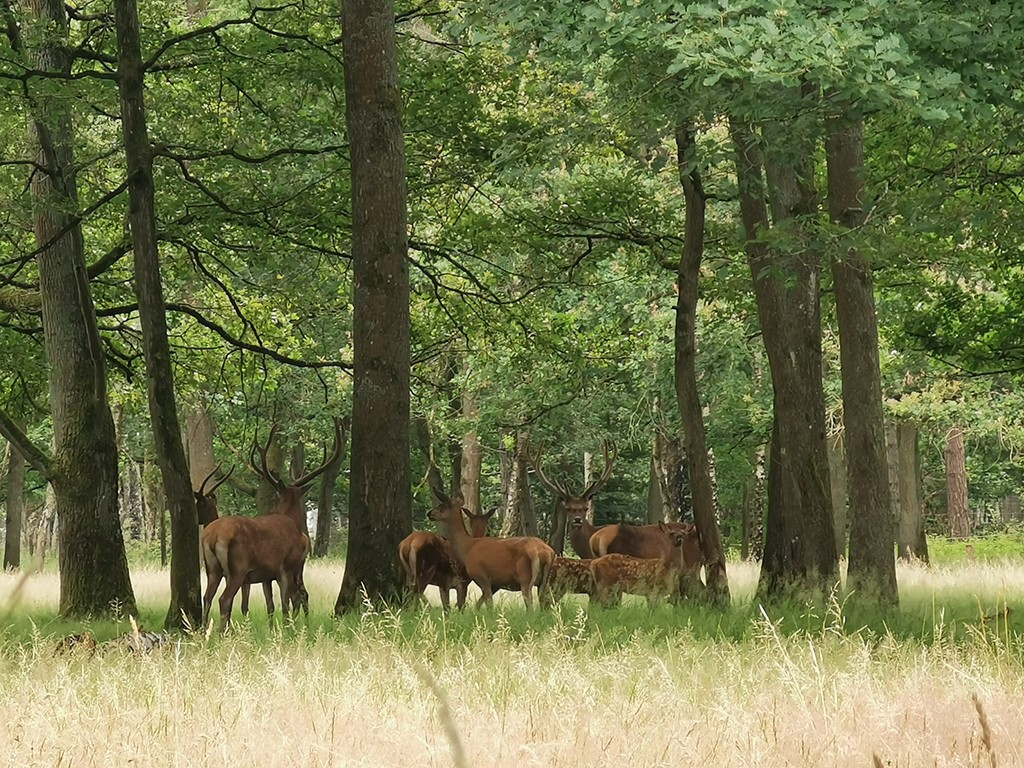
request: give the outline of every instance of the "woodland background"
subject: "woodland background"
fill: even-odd
[[[870,2],[469,2],[398,3],[395,20],[408,193],[414,522],[419,528],[430,500],[425,478],[431,455],[474,510],[502,503],[505,531],[551,531],[554,508],[546,493],[529,498],[527,443],[544,446],[546,471],[580,487],[601,467],[601,442],[614,439],[620,451],[613,476],[596,501],[595,522],[642,521],[688,512],[680,418],[675,398],[678,273],[687,225],[683,180],[697,170],[707,211],[697,322],[697,375],[724,543],[733,553],[757,557],[774,395],[740,214],[731,116],[759,127],[763,153],[801,165],[821,202],[827,185],[824,137],[828,120],[853,117],[863,125],[865,199],[857,225],[840,228],[820,207],[802,213],[798,243],[785,231],[768,241],[781,252],[859,250],[872,269],[892,493],[900,546],[923,557],[917,519],[934,536],[963,536],[1020,524],[1024,270],[1021,258],[1021,93],[1018,73],[1024,22],[1012,3]],[[175,387],[194,489],[218,464],[237,467],[222,492],[222,510],[248,514],[270,503],[243,467],[252,443],[278,421],[282,435],[271,454],[281,467],[315,464],[331,434],[331,417],[350,411],[353,346],[352,194],[340,17],[333,3],[146,2],[138,11],[163,297]],[[133,263],[116,26],[109,3],[3,3],[7,35],[0,53],[0,409],[36,446],[52,445],[54,402],[43,338],[41,217],[51,216],[55,238],[79,230],[91,311],[116,435],[119,519],[127,542],[158,542],[168,526],[147,401],[137,263]],[[23,564],[54,547],[57,511],[37,464],[6,448],[0,499],[6,506],[5,565]],[[843,410],[833,271],[820,270],[822,376],[838,552],[845,551],[846,519]],[[313,511],[316,556],[344,552],[349,476],[345,461],[332,470]],[[60,115],[77,187],[75,197],[40,194],[47,163],[36,158],[30,124]],[[680,150],[681,125],[694,137],[688,155]],[[781,261],[773,277],[792,278]]]

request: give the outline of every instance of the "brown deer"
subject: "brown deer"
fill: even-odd
[[[545,607],[550,607],[559,601],[568,594],[579,594],[594,595],[594,581],[591,569],[591,560],[587,559],[582,560],[562,557],[555,557],[547,578],[541,588],[539,594],[540,604]]]
[[[206,485],[220,470],[221,466],[219,463],[214,469],[202,482],[199,489],[194,492],[198,520],[200,527],[204,527],[219,518],[218,505],[215,493],[216,489],[230,477],[234,469],[233,465],[227,473],[207,491]],[[302,582],[302,575],[301,570],[297,575],[297,587],[292,604],[293,611],[300,609],[308,616],[308,595]],[[248,576],[241,589],[241,608],[243,616],[248,615],[250,586],[254,583],[261,583]],[[262,583],[267,606],[268,615],[273,615],[275,608],[272,587],[273,581]]]
[[[559,499],[565,511],[569,526],[569,537],[574,550],[580,558],[589,559],[594,556],[589,543],[593,534],[605,526],[595,527],[588,518],[590,501],[610,478],[617,456],[617,450],[613,442],[603,441],[604,469],[601,475],[587,486],[580,495],[572,493],[565,484],[549,480],[542,468],[542,450],[539,446],[536,453],[529,454],[530,461],[542,484]]]
[[[687,531],[661,523],[657,526],[660,534],[665,538],[667,554],[656,558],[640,558],[614,553],[598,557],[591,561],[590,566],[594,581],[594,599],[597,604],[606,607],[619,604],[623,593],[647,596],[649,604],[659,597],[678,598],[682,574],[687,570],[683,557],[684,544],[687,537]]]
[[[469,581],[448,540],[434,533],[425,531],[414,531],[399,544],[399,558],[406,574],[409,591],[419,603],[427,586],[434,585],[438,587],[442,607],[445,612],[450,610],[450,589],[456,589],[456,604],[458,609],[462,610],[465,604],[467,589]]]
[[[463,510],[464,515],[469,519],[469,531],[472,536],[476,538],[481,538],[487,536],[488,530],[488,525],[491,518],[499,508],[495,507],[480,514],[474,513],[467,509]]]
[[[697,529],[693,524],[680,522],[672,522],[647,525],[614,524],[606,526],[592,535],[589,543],[595,558],[610,554],[621,554],[643,559],[664,558],[672,553],[672,543],[664,533],[676,531],[680,532],[684,538],[682,549],[683,561],[688,570],[698,570],[703,563]]]
[[[229,625],[235,593],[246,583],[263,583],[266,594],[271,581],[278,581],[282,596],[282,613],[287,616],[290,606],[299,605],[308,609],[308,597],[303,584],[302,571],[309,549],[309,538],[304,532],[306,527],[303,497],[315,479],[340,457],[343,446],[343,428],[341,419],[334,417],[334,448],[331,456],[316,469],[286,484],[267,465],[266,454],[278,426],[273,426],[265,449],[254,442],[251,458],[252,469],[269,481],[277,492],[278,500],[273,514],[257,517],[234,516],[218,518],[205,527],[201,537],[201,547],[207,574],[207,586],[204,595],[203,623],[207,624],[213,598],[223,578],[227,582],[219,602],[223,630]],[[259,451],[260,465],[256,466],[255,455]],[[272,595],[267,610],[272,613]]]
[[[449,524],[452,547],[456,558],[465,570],[469,578],[479,586],[482,592],[478,605],[493,605],[493,592],[497,589],[521,591],[528,611],[533,609],[533,588],[543,585],[555,556],[554,551],[544,540],[534,537],[492,538],[473,538],[465,529],[462,521],[464,500],[461,495],[449,497],[439,489],[431,488],[439,503],[428,515],[436,522]]]

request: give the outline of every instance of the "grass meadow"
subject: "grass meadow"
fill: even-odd
[[[56,574],[0,575],[0,739],[3,766],[487,766],[1011,766],[1024,764],[1024,560],[1003,558],[900,567],[901,608],[890,612],[835,599],[819,605],[794,603],[764,611],[753,599],[758,569],[752,564],[730,563],[733,607],[723,612],[632,601],[615,610],[590,609],[585,600],[566,599],[557,610],[527,615],[517,594],[504,594],[495,609],[444,616],[436,605],[417,611],[366,611],[337,621],[330,615],[343,572],[340,562],[310,562],[305,573],[313,610],[309,621],[269,625],[258,589],[249,621],[236,623],[228,636],[193,634],[141,656],[102,642],[96,652],[55,653],[58,639],[84,627],[55,619],[59,588]],[[166,605],[167,575],[157,568],[136,566],[132,574],[144,627],[159,628]],[[129,630],[126,622],[89,626],[99,641]]]

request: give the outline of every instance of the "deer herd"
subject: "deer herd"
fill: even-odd
[[[487,535],[488,520],[496,510],[477,515],[466,508],[461,494],[447,495],[440,487],[431,487],[438,504],[428,512],[439,532],[414,531],[399,543],[398,554],[411,599],[420,602],[428,585],[437,586],[443,610],[450,610],[450,590],[456,590],[456,607],[464,608],[470,582],[480,589],[479,605],[491,605],[495,590],[521,591],[527,610],[533,610],[535,587],[542,606],[550,607],[569,594],[587,594],[594,603],[605,607],[619,604],[623,594],[676,600],[698,581],[703,560],[697,528],[683,521],[645,525],[614,524],[594,527],[588,514],[592,499],[610,477],[617,455],[614,444],[604,443],[604,472],[577,495],[564,484],[550,480],[542,467],[542,451],[528,455],[540,482],[559,500],[568,523],[570,543],[580,559],[559,556],[547,542],[534,536],[494,537]],[[248,467],[273,487],[278,499],[272,513],[256,517],[238,516],[218,517],[215,490],[230,477],[230,471],[206,489],[221,467],[216,467],[194,493],[199,522],[201,559],[208,581],[203,597],[203,625],[208,625],[213,600],[222,581],[227,582],[219,601],[222,630],[229,625],[235,595],[242,590],[242,613],[247,615],[249,587],[261,583],[270,616],[275,612],[272,584],[278,582],[284,616],[302,609],[308,615],[308,596],[303,581],[303,568],[310,549],[303,498],[314,480],[340,457],[344,442],[342,420],[334,418],[334,448],[317,469],[286,482],[268,466],[267,452],[278,426],[272,427],[266,447],[254,442]]]

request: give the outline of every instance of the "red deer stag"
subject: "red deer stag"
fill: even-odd
[[[549,572],[548,576],[540,590],[539,595],[541,606],[550,607],[558,602],[568,594],[584,594],[594,596],[594,582],[591,570],[591,559],[582,560],[560,557],[556,557]]]
[[[429,514],[435,522],[449,524],[452,547],[456,558],[465,570],[469,578],[479,586],[483,594],[477,604],[493,605],[493,590],[502,589],[522,592],[527,610],[533,609],[533,588],[543,586],[555,556],[554,551],[544,540],[534,537],[492,538],[473,538],[465,529],[463,523],[463,498],[459,495],[450,498],[437,488],[431,488],[439,503]]]
[[[218,506],[215,493],[216,489],[228,479],[233,471],[233,467],[207,491],[206,484],[220,471],[221,465],[218,464],[214,469],[202,482],[198,491],[194,491],[195,500],[199,525],[203,528],[219,518]],[[302,582],[301,569],[296,578],[297,588],[291,603],[292,610],[296,612],[301,608],[308,617],[308,595]],[[249,576],[242,587],[242,615],[248,615],[249,590],[252,583],[262,583]],[[262,584],[267,605],[268,615],[272,615],[275,610],[271,581]]]
[[[605,440],[603,444],[604,462],[604,469],[601,475],[587,486],[581,494],[573,494],[564,483],[551,481],[542,470],[542,449],[538,448],[529,458],[540,481],[549,491],[559,499],[565,511],[569,526],[569,535],[572,546],[580,558],[589,559],[594,556],[589,543],[594,533],[605,526],[595,527],[588,518],[590,501],[610,478],[617,456],[617,450],[614,443]]]
[[[232,516],[219,518],[206,526],[201,537],[201,547],[207,574],[207,586],[204,595],[203,623],[207,624],[213,598],[223,578],[227,581],[219,602],[223,630],[230,622],[234,596],[245,583],[265,583],[278,580],[282,596],[282,612],[287,616],[290,605],[300,605],[308,609],[308,598],[302,581],[302,570],[309,551],[309,539],[305,532],[305,512],[302,499],[314,479],[340,457],[343,444],[341,419],[334,417],[335,441],[333,453],[317,469],[303,475],[288,485],[267,467],[266,448],[252,447],[253,469],[267,479],[277,491],[278,499],[274,513],[259,517]],[[255,453],[260,452],[260,467],[255,466]],[[277,429],[276,423],[271,430],[268,447]]]
[[[646,596],[651,604],[656,598],[666,596],[674,600],[679,596],[681,577],[687,567],[684,563],[683,553],[687,532],[668,524],[658,524],[658,528],[666,543],[665,556],[654,558],[639,558],[621,554],[610,554],[595,558],[590,566],[594,581],[594,599],[597,604],[607,607],[618,604],[623,593]]]

